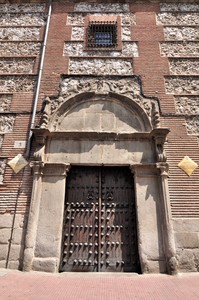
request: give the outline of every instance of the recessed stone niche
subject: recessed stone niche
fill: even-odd
[[[182,114],[199,114],[199,96],[176,96],[175,99],[176,108],[176,112]]]
[[[31,41],[24,42],[20,42],[16,41],[10,42],[4,41],[3,43],[1,40],[0,47],[0,54],[2,57],[5,56],[13,56],[17,55],[21,56],[30,55],[35,55],[33,56],[39,55],[41,46],[41,43],[39,42],[29,42]]]
[[[189,40],[187,41],[195,40],[197,41],[199,37],[198,28],[196,27],[187,26],[185,27],[169,27],[169,26],[164,28],[164,36],[165,40],[174,40],[172,41],[181,40],[185,40],[183,41]]]
[[[176,42],[163,42],[160,44],[161,54],[163,56],[169,56],[176,57],[174,56],[181,57],[198,57],[199,55],[199,42],[191,42],[187,41],[186,43],[184,42],[178,42],[174,41]]]
[[[186,118],[186,126],[188,134],[195,135],[199,135],[199,116],[192,116],[194,117],[190,117]]]
[[[15,73],[13,74],[20,73],[33,73],[34,66],[35,62],[35,58],[0,58],[0,73]]]
[[[169,62],[170,74],[175,75],[198,75],[199,65],[199,60],[197,59],[179,59],[175,58],[177,59],[169,59]]]
[[[1,76],[0,79],[0,91],[1,93],[18,92],[33,92],[36,81],[36,80],[35,76],[25,76],[20,75],[20,76],[11,75],[9,76]]]
[[[131,60],[115,59],[78,59],[72,58],[74,59],[70,59],[69,66],[69,72],[70,74],[74,74],[103,75],[133,75],[133,72]]]
[[[199,77],[194,77],[188,76],[190,77],[182,76],[184,77],[173,76],[169,76],[165,78],[165,83],[166,93],[169,94],[179,94],[177,95],[184,94],[196,94],[197,96],[199,89]]]

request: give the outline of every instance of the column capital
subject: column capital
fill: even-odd
[[[43,174],[44,162],[40,161],[31,161],[33,162],[29,162],[31,163],[29,164],[33,171],[34,175],[41,175]]]
[[[44,164],[44,168],[43,175],[46,176],[63,176],[67,177],[67,175],[71,167],[71,165],[66,163],[58,163],[54,162],[56,163],[46,163]]]
[[[161,162],[156,164],[157,168],[160,170],[160,174],[163,178],[164,177],[168,178],[169,176],[169,164],[167,163]]]

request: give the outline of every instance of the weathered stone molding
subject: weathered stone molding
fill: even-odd
[[[163,12],[195,12],[199,11],[199,4],[195,3],[161,3],[160,6],[160,11]],[[188,1],[186,2],[190,2],[192,1]]]
[[[10,75],[6,76],[2,75],[1,77],[0,75],[0,92],[3,93],[22,92],[33,92],[36,81],[36,77],[35,76],[27,75]]]
[[[4,176],[6,165],[6,159],[4,159],[0,158],[0,185],[3,184]]]
[[[12,95],[10,94],[11,95],[7,94],[1,94],[0,97],[0,112],[9,112],[10,110],[11,103],[12,99]]]
[[[194,114],[198,114],[199,116],[199,96],[176,96],[175,98],[176,112],[179,114],[189,114],[187,115]]]
[[[177,76],[169,76],[165,77],[165,83],[166,93],[170,94],[174,94],[178,95],[183,94],[181,95],[192,94],[196,94],[197,96],[199,89],[199,77],[193,76],[195,77],[189,76],[181,76],[183,77]]]
[[[187,41],[198,40],[198,28],[196,27],[186,26],[188,27],[165,27],[164,30],[164,36],[165,40],[169,40],[180,41],[180,40]]]
[[[199,25],[199,22],[198,13],[162,13],[157,15],[157,25],[179,25],[183,26],[183,25],[187,26],[192,25]]]
[[[186,43],[184,42],[164,42],[160,43],[161,53],[162,56],[183,57],[198,57],[199,55],[199,42],[191,42],[187,41]]]
[[[0,40],[10,41],[14,41],[27,40],[25,41],[31,40],[29,41],[35,40],[39,40],[40,36],[40,28],[30,27],[21,27],[15,28],[9,27],[5,27],[0,33]]]
[[[12,41],[14,42],[1,41],[0,46],[0,55],[3,56],[12,56],[19,55],[23,56],[28,55],[32,55],[36,56],[37,55],[40,53],[41,43],[39,42],[32,42],[28,41],[26,42]]]
[[[187,133],[193,135],[199,135],[199,116],[192,116],[194,117],[190,117],[186,118],[186,122],[185,124],[187,129]]]
[[[138,46],[136,42],[123,42],[123,46],[122,51],[99,51],[97,50],[93,51],[84,50],[84,43],[82,42],[75,41],[73,42],[65,42],[64,47],[64,55],[69,56],[85,56],[90,57],[94,56],[119,57],[126,57],[124,56],[131,57],[138,57],[139,55],[138,50]]]
[[[175,58],[177,59],[169,59],[169,63],[170,73],[172,75],[198,75],[199,71],[199,60],[197,59],[190,59],[192,58],[186,59],[179,59]]]
[[[56,176],[66,177],[71,167],[70,164],[64,163],[45,163],[43,172],[44,176]]]
[[[83,2],[75,4],[74,11],[77,12],[114,12],[112,13],[121,12],[129,12],[129,6],[128,4],[112,3],[88,3]]]
[[[86,59],[81,59],[71,58],[69,62],[69,73],[74,75],[78,74],[99,75],[97,76],[104,75],[133,75],[132,63],[131,60],[126,60],[117,58],[113,59],[97,59],[99,58],[93,59],[94,58]]]
[[[11,132],[13,129],[15,118],[14,116],[10,115],[0,115],[0,132],[5,132],[3,133]]]
[[[5,74],[12,73],[24,73],[22,74],[29,73],[33,73],[34,64],[35,62],[35,58],[1,58],[0,61],[0,73],[7,73]]]
[[[118,78],[114,79],[108,78],[107,80],[103,78],[81,77],[74,77],[70,78],[62,78],[60,85],[60,95],[58,98],[47,100],[46,105],[44,111],[44,115],[41,120],[40,124],[41,128],[48,128],[48,123],[54,113],[65,103],[70,99],[76,96],[81,95],[82,98],[84,93],[90,93],[90,97],[93,95],[110,95],[111,98],[125,96],[132,100],[145,112],[151,122],[153,128],[159,127],[160,120],[159,119],[159,108],[157,100],[144,98],[141,96],[140,85],[137,78],[128,78],[122,79]],[[84,96],[88,98],[88,94]]]

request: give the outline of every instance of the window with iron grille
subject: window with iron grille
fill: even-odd
[[[89,24],[87,34],[87,47],[90,48],[116,48],[118,44],[117,41],[117,22],[111,22],[90,21]]]

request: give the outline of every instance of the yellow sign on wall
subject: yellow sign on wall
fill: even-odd
[[[193,161],[189,156],[185,156],[182,161],[178,164],[178,167],[182,169],[188,176],[191,176],[194,171],[198,166],[198,164]]]

